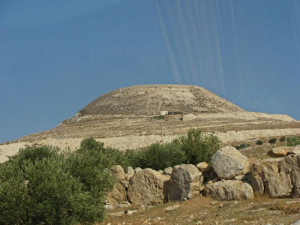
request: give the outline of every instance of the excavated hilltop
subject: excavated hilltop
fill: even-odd
[[[65,120],[54,129],[26,136],[9,143],[0,144],[0,162],[6,160],[7,156],[15,154],[19,148],[28,145],[36,144],[40,145],[45,144],[66,148],[74,149],[78,147],[81,140],[86,137],[93,137],[107,145],[121,150],[142,148],[155,142],[168,142],[179,136],[185,134],[189,128],[200,128],[205,132],[214,132],[226,145],[246,140],[266,137],[295,135],[300,134],[300,122],[286,115],[278,115],[252,112],[248,112],[226,100],[201,87],[186,85],[141,85],[114,90],[99,97],[78,112],[73,118]]]
[[[134,115],[138,116],[141,115],[145,116],[150,115],[158,115],[163,111],[182,113],[218,113],[239,112],[243,112],[244,110],[222,98],[203,88],[195,86],[183,85],[143,85],[141,86],[136,86],[118,89],[110,92],[101,96],[89,104],[79,112],[78,116],[95,115]]]

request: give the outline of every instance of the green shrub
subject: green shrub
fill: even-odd
[[[157,115],[159,116],[154,116],[153,119],[161,120],[165,118],[165,116],[163,115]]]
[[[260,140],[257,140],[256,143],[256,145],[262,145],[264,143]]]
[[[269,143],[272,144],[276,143],[277,139],[275,138],[271,138],[270,140],[269,138]]]
[[[188,131],[188,134],[177,139],[170,143],[165,144],[161,144],[157,143],[136,152],[132,151],[126,151],[125,156],[126,160],[134,167],[148,168],[152,168],[158,170],[177,165],[184,163],[196,164],[200,162],[204,161],[209,163],[211,157],[216,151],[219,147],[220,141],[216,136],[212,135],[204,135],[200,129],[193,129]]]
[[[181,148],[185,154],[186,158],[185,163],[190,163],[195,165],[200,162],[207,162],[209,163],[213,154],[217,151],[221,142],[220,142],[219,138],[211,134],[212,135],[206,135],[199,129],[190,129],[187,134],[186,136],[182,136],[182,137],[178,139],[178,141],[181,146]]]
[[[238,150],[251,146],[251,145],[247,143],[244,143],[238,146],[233,146]]]
[[[79,154],[83,155],[87,157],[95,157],[96,164],[95,162],[96,165],[98,162],[101,169],[108,168],[114,165],[121,165],[124,169],[129,166],[131,165],[131,163],[125,153],[116,149],[110,148],[104,148],[104,144],[100,142],[98,142],[93,138],[86,138],[81,142],[80,147],[75,153],[75,154]]]
[[[107,169],[114,165],[119,164],[115,161],[117,157],[117,153],[113,150],[107,149],[103,147],[103,143],[98,142],[92,138],[87,138],[82,141],[79,149],[74,152],[69,154],[66,160],[66,165],[72,176],[78,178],[80,182],[84,185],[86,191],[90,192],[94,198],[93,204],[98,205],[103,205],[104,203],[105,194],[112,188],[113,184],[113,180],[111,177],[111,175]],[[120,155],[122,154],[120,151]]]
[[[282,137],[278,140],[281,142],[285,142],[286,138],[285,136]]]
[[[69,172],[67,167],[65,167],[65,160],[64,156],[58,154],[56,149],[49,147],[29,147],[20,151],[17,155],[13,157],[7,162],[0,165],[0,224],[61,224],[90,223],[101,220],[103,216],[103,211],[91,204],[93,197],[89,192],[85,191],[83,184]]]
[[[151,168],[157,170],[162,170],[165,168],[176,165],[184,163],[185,159],[185,155],[183,151],[182,152],[181,147],[177,141],[173,141],[173,142],[165,144],[158,144],[160,143],[153,144],[143,150],[136,152],[133,161],[134,166],[144,168]]]
[[[287,140],[287,146],[295,146],[300,145],[300,138],[296,136],[292,136],[294,137],[288,137]]]

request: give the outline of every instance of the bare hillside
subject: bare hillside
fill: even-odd
[[[143,85],[141,86],[136,86],[118,89],[110,92],[99,97],[84,108],[79,113],[80,116],[93,115],[154,115],[158,114],[162,111],[185,113],[212,113],[229,112],[244,111],[244,110],[222,98],[203,88],[195,86],[183,85]]]

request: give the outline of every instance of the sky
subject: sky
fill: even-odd
[[[203,87],[249,111],[282,114],[287,114],[300,121],[300,105],[298,101],[300,94],[300,2],[296,0],[129,0],[50,0],[0,0],[0,142],[10,141],[23,136],[53,128],[65,119],[73,117],[83,107],[102,94],[121,87],[144,84],[189,84]]]

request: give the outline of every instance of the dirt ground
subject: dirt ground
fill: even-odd
[[[216,201],[208,197],[196,197],[184,202],[177,202],[140,209],[136,212],[132,214],[131,213],[133,209],[117,209],[113,211],[107,211],[107,215],[106,218],[102,224],[110,225],[125,224],[137,225],[148,224],[167,224],[174,225],[205,224],[209,225],[226,224],[230,225],[249,224],[253,224],[264,225],[268,224],[277,225],[283,225],[290,224],[300,219],[300,199],[273,199],[265,197],[257,197],[253,200],[231,201]],[[179,208],[171,211],[166,211],[166,208],[173,205],[179,205]],[[117,216],[118,212],[124,212],[128,211],[121,216]]]

